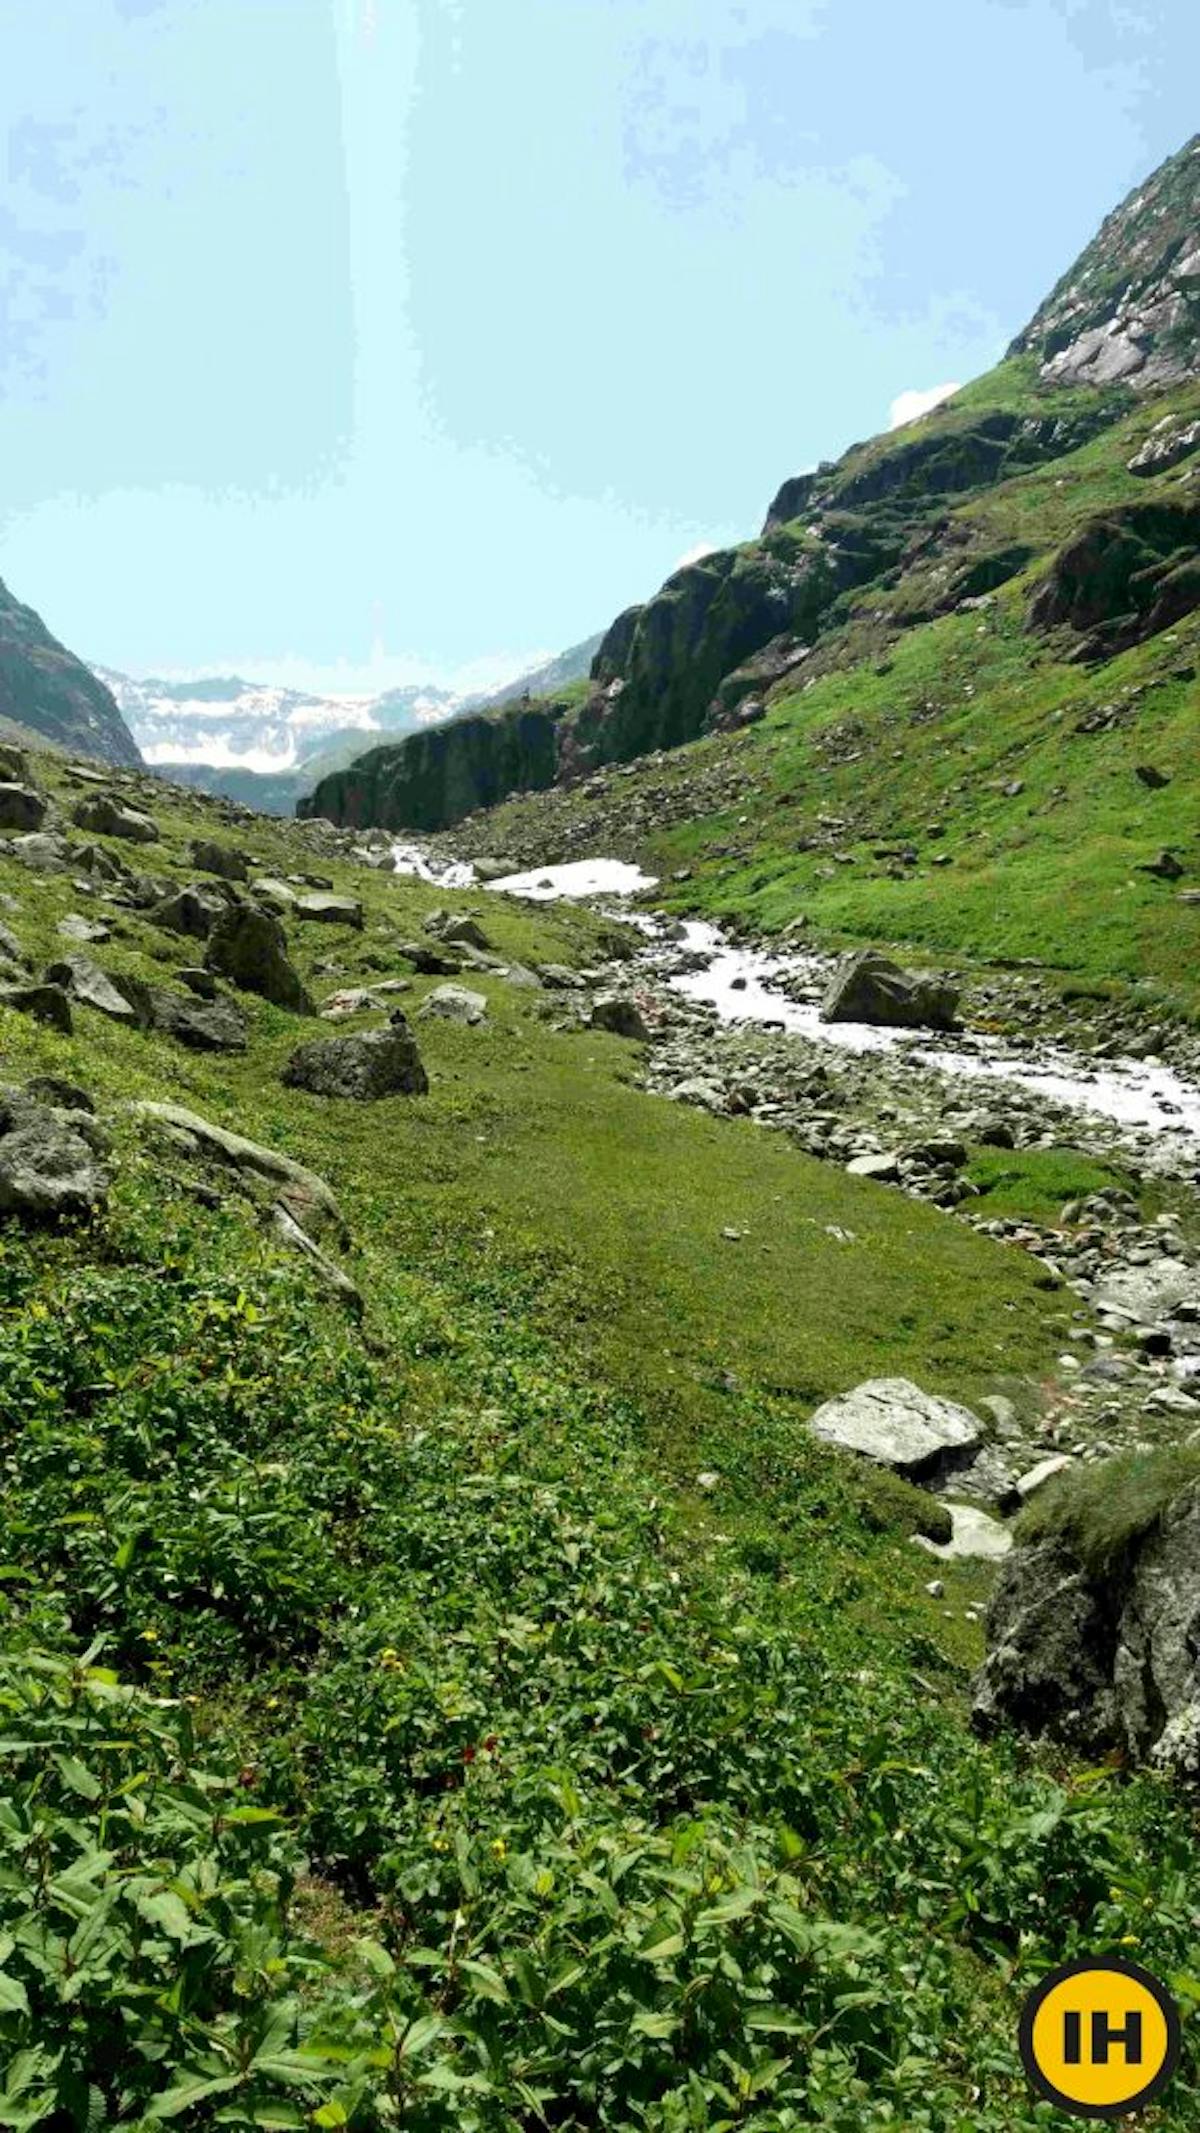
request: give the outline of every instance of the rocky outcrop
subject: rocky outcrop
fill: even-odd
[[[1007,1722],[1035,1735],[1048,1735],[1094,1754],[1120,1747],[1135,1761],[1150,1760],[1193,1778],[1200,1776],[1200,1481],[1194,1481],[1169,1502],[1155,1521],[1103,1568],[1090,1567],[1066,1532],[1014,1548],[1005,1565],[988,1613],[988,1655],[976,1682],[974,1716],[983,1731]]]
[[[320,781],[311,795],[297,803],[300,818],[324,817],[339,824],[429,831],[448,826],[479,807],[495,805],[510,793],[544,789],[554,782],[557,769],[556,731],[566,706],[549,703],[530,706],[519,704],[491,714],[466,716],[412,735],[395,745],[373,749],[348,767]]]
[[[1104,222],[1100,231],[1012,345],[1010,354],[1036,354],[1044,382],[1099,386],[1120,383],[1144,392],[1200,375],[1200,138],[1199,134],[1131,194]]]
[[[160,833],[152,818],[141,811],[127,807],[110,794],[98,793],[85,797],[76,803],[72,811],[72,818],[76,826],[97,834],[116,837],[139,843],[157,842]]]
[[[877,951],[866,950],[854,955],[836,971],[820,1004],[821,1019],[832,1022],[853,1022],[890,1027],[950,1030],[956,1029],[957,989],[937,974],[905,972]]]
[[[1120,507],[1091,520],[1059,552],[1030,602],[1029,628],[1043,633],[1064,625],[1084,634],[1076,656],[1088,659],[1107,658],[1166,629],[1200,604],[1200,507],[1166,502],[1147,502]]]
[[[0,582],[0,715],[17,723],[66,752],[96,757],[114,764],[139,765],[142,757],[110,691],[88,668],[52,636],[34,610],[18,602]]]

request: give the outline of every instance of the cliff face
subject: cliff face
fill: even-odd
[[[35,611],[16,600],[0,581],[0,714],[65,750],[117,764],[140,765],[141,755],[109,689],[50,633]]]
[[[319,782],[313,793],[296,804],[300,817],[323,817],[355,827],[373,825],[397,829],[433,830],[455,822],[478,807],[492,806],[511,793],[543,789],[554,781],[557,768],[556,731],[563,706],[515,706],[490,716],[471,715],[411,736],[397,746],[377,748]]]
[[[1144,392],[1200,376],[1200,133],[1129,196],[1105,221],[1100,231],[1013,344],[1010,353],[1037,355],[1043,381],[1100,385],[1120,381]]]

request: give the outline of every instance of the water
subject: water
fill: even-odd
[[[777,1025],[817,1042],[859,1053],[901,1053],[949,1074],[1009,1082],[1073,1108],[1090,1111],[1123,1126],[1200,1142],[1200,1089],[1168,1067],[1123,1058],[1094,1065],[1063,1047],[1043,1046],[1035,1056],[1013,1051],[1002,1038],[969,1032],[949,1045],[934,1034],[821,1021],[817,997],[797,1002],[776,988],[779,980],[801,978],[819,994],[833,966],[832,960],[805,954],[785,957],[732,947],[714,926],[694,922],[685,927],[684,949],[707,958],[704,968],[673,976],[668,982],[681,994],[712,1007],[722,1021]]]
[[[834,961],[807,952],[782,956],[733,946],[711,923],[689,922],[668,941],[664,922],[649,914],[626,913],[650,939],[645,959],[681,995],[712,1008],[720,1020],[731,1024],[770,1025],[838,1049],[858,1053],[894,1053],[950,1075],[1011,1084],[1121,1126],[1200,1151],[1200,1088],[1168,1067],[1124,1058],[1093,1065],[1065,1047],[1042,1046],[1036,1054],[1015,1051],[1001,1037],[967,1032],[949,1044],[935,1034],[821,1021],[818,1001]],[[531,869],[485,884],[489,891],[540,901],[630,896],[655,888],[656,880],[631,863],[590,859]],[[394,843],[395,869],[447,888],[475,885],[475,874],[470,862],[433,860],[418,844]],[[681,971],[673,967],[681,959],[703,958],[701,967]],[[798,983],[808,996],[797,1001],[779,987]]]

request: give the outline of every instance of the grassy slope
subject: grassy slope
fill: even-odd
[[[845,627],[818,647],[804,688],[775,700],[765,721],[737,738],[701,741],[641,773],[660,792],[682,803],[683,821],[634,840],[664,877],[687,865],[693,878],[665,892],[679,907],[773,932],[802,913],[831,938],[893,942],[935,958],[1039,958],[1055,970],[1136,985],[1193,1014],[1200,1006],[1199,909],[1181,904],[1174,887],[1137,871],[1164,846],[1175,847],[1187,870],[1182,887],[1200,881],[1197,735],[1200,725],[1200,614],[1091,672],[1062,660],[1066,647],[1025,633],[1027,599],[1054,550],[1084,518],[1115,503],[1178,493],[1178,471],[1150,482],[1127,474],[1126,461],[1165,411],[1195,417],[1200,391],[1190,387],[1141,406],[1080,451],[960,503],[950,514],[957,557],[1029,543],[1037,559],[995,595],[992,607],[905,626],[901,618],[931,598],[930,563],[917,560],[897,584],[862,595]],[[1013,361],[959,397],[975,406],[1040,406],[1023,361]],[[744,782],[745,792],[722,813],[685,805],[692,788],[725,765]],[[1107,732],[1079,733],[1078,722],[1101,705],[1129,701],[1136,709]],[[537,823],[537,800],[492,816],[488,835],[500,850],[510,823]],[[872,849],[880,842],[912,845],[920,863],[896,877]],[[569,796],[546,815],[558,844],[569,844],[572,810],[585,803]],[[1150,762],[1171,776],[1170,786],[1151,792],[1133,776],[1136,764]],[[617,817],[639,788],[633,777],[617,788]],[[867,464],[888,448],[882,439],[850,456]],[[845,829],[822,835],[821,816],[838,818]],[[853,861],[831,865],[831,845]]]
[[[403,2079],[384,2058],[346,2078],[339,2107],[360,2127],[388,2123],[386,2095],[420,2127],[558,2125],[1015,2127],[1035,2123],[1015,2068],[1010,1973],[1134,1933],[1152,1961],[1180,1962],[1191,1906],[1185,1883],[1148,1919],[1144,1901],[1186,1836],[1148,1787],[1069,1777],[1065,1788],[969,1738],[961,1694],[979,1631],[926,1596],[909,1499],[808,1445],[801,1420],[813,1400],[867,1374],[900,1370],[960,1397],[1047,1365],[1053,1332],[1029,1262],[906,1200],[812,1163],[758,1130],[653,1101],[628,1087],[629,1051],[613,1038],[557,1034],[536,1016],[537,997],[486,978],[490,1028],[419,1024],[431,1094],[358,1109],[284,1090],[275,1075],[305,1025],[254,1001],[247,1057],[207,1060],[79,1012],[69,1041],[9,1013],[0,1019],[7,1074],[73,1074],[107,1107],[165,1093],[313,1163],[342,1196],[368,1306],[367,1343],[233,1207],[209,1213],[121,1126],[114,1209],[91,1238],[3,1239],[4,1535],[10,1631],[56,1641],[100,1632],[125,1676],[192,1696],[207,1752],[296,1819],[315,1868],[281,1931],[283,1952],[230,2005],[273,2004],[311,1931],[318,1955],[300,2000],[357,2053],[418,2012],[437,2017]],[[335,955],[348,976],[399,967],[394,947],[445,894],[316,860],[368,904],[367,932],[292,927],[301,966]],[[597,951],[593,920],[486,899],[485,925],[505,952],[585,961]],[[0,860],[17,932],[41,963],[79,892]],[[100,961],[158,976],[190,954],[130,916]],[[367,1923],[400,1964],[378,2005],[348,1944]],[[294,831],[263,822],[245,839],[278,871],[314,862]],[[171,855],[214,815],[198,796],[156,805]],[[529,1965],[563,1978],[554,2022],[541,2017]],[[296,2093],[297,2076],[247,2073],[242,2095]],[[975,1575],[946,1573],[952,1599],[976,1594]],[[456,1943],[486,1968],[460,1975]],[[218,2051],[206,2029],[183,2057]]]

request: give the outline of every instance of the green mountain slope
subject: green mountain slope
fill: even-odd
[[[142,758],[110,691],[47,630],[39,615],[20,603],[0,582],[0,716],[53,746],[118,764],[137,765]]]

